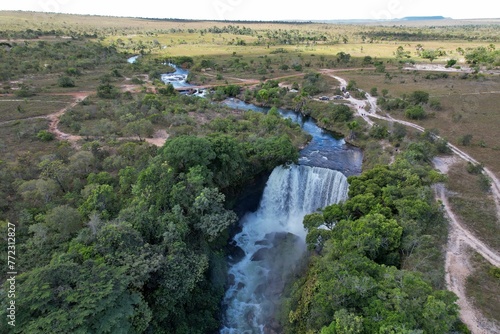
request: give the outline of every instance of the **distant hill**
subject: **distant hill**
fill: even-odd
[[[433,20],[439,20],[448,19],[442,16],[407,16],[409,17],[404,17],[399,20],[412,21],[416,21]]]
[[[394,22],[395,23],[403,21],[407,22],[416,21],[424,21],[447,20],[452,20],[451,18],[447,18],[443,16],[406,16],[408,17],[389,19],[355,19],[333,20],[313,20],[308,22],[321,23],[346,24],[365,24],[390,23]]]

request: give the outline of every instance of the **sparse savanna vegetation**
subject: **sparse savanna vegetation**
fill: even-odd
[[[451,167],[448,176],[448,187],[451,192],[450,197],[450,201],[454,211],[460,216],[464,224],[487,244],[494,249],[500,252],[500,242],[497,236],[500,232],[500,222],[498,218],[495,203],[491,193],[490,184],[484,184],[486,177],[481,172],[482,167],[474,166],[472,164],[458,163]]]
[[[416,23],[370,25],[284,22],[211,22],[180,20],[156,20],[0,11],[0,229],[5,233],[14,226],[18,251],[16,297],[17,315],[15,333],[79,332],[176,333],[216,333],[221,326],[221,301],[227,284],[227,244],[238,223],[234,209],[242,193],[279,165],[298,162],[299,151],[310,139],[300,125],[280,116],[278,108],[290,109],[314,119],[320,127],[363,149],[363,174],[350,177],[349,200],[322,209],[304,218],[309,249],[302,272],[286,286],[276,320],[284,333],[469,333],[460,319],[455,294],[445,290],[444,267],[447,227],[442,208],[435,200],[431,185],[445,181],[451,206],[466,227],[491,248],[500,251],[498,214],[493,197],[492,180],[482,173],[485,167],[500,175],[500,157],[498,111],[499,21],[448,21],[432,26]],[[487,317],[498,320],[498,270],[474,254],[471,259],[475,274],[467,281],[467,295]],[[208,88],[204,98],[180,93],[172,85],[163,83],[161,74],[173,72],[172,64],[189,71],[188,83]],[[451,154],[448,141],[474,157],[480,164],[454,164],[445,176],[430,168],[434,156]],[[219,103],[229,97],[264,107],[266,113],[238,110]],[[380,115],[411,122],[428,129],[422,133],[391,120],[368,118],[376,97]],[[6,315],[6,285],[0,290],[3,319]],[[132,55],[140,56],[133,64],[126,60]],[[0,239],[1,246],[7,250],[7,238]],[[6,322],[0,323],[1,332],[7,331]],[[355,109],[348,99],[361,103]],[[0,262],[6,268],[6,256]]]
[[[498,326],[500,323],[500,304],[499,295],[497,292],[500,288],[500,271],[498,267],[494,267],[486,261],[478,254],[473,251],[469,251],[470,261],[474,272],[468,277],[466,288],[468,288],[466,292],[475,306],[479,308],[488,320],[495,322]]]

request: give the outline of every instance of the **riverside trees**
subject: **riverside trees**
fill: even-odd
[[[318,212],[305,217],[304,224],[308,231],[307,240],[310,248],[316,249],[318,256],[313,256],[306,276],[295,283],[286,304],[285,328],[288,333],[320,332],[325,333],[374,333],[387,332],[408,333],[412,332],[433,333],[447,333],[453,330],[460,331],[461,326],[459,321],[455,295],[443,289],[443,275],[436,264],[443,260],[442,255],[434,248],[446,234],[446,224],[439,207],[434,201],[429,185],[439,179],[439,175],[426,166],[425,159],[419,158],[418,145],[413,145],[390,166],[378,166],[358,176],[349,177],[349,199],[342,203],[329,206]]]
[[[128,108],[120,103],[143,106],[143,112],[155,108],[155,114],[170,117],[175,113],[182,114],[184,109],[200,110],[212,120],[192,128],[190,135],[173,135],[160,150],[141,142],[86,142],[78,153],[72,153],[63,144],[51,154],[40,157],[30,154],[21,163],[1,163],[1,193],[6,195],[1,218],[15,221],[17,245],[24,255],[19,260],[17,311],[17,332],[43,333],[48,332],[114,332],[141,333],[149,331],[156,333],[207,333],[219,328],[220,303],[224,290],[226,271],[225,247],[228,234],[227,227],[238,219],[229,206],[244,185],[259,173],[269,171],[277,165],[296,161],[298,157],[297,147],[307,140],[299,127],[273,113],[267,115],[251,112],[233,114],[221,107],[213,106],[195,97],[167,96],[160,94],[145,99],[121,101],[113,107],[140,113],[141,109]],[[67,116],[75,122],[78,116],[76,111]],[[103,111],[110,101],[102,100]]]

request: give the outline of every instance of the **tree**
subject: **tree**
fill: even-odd
[[[370,136],[377,139],[383,139],[387,137],[389,133],[387,127],[384,125],[376,125],[372,127],[369,132]]]
[[[113,99],[120,95],[118,89],[109,83],[103,83],[97,87],[97,96],[101,98],[109,99]]]
[[[341,52],[340,52],[336,54],[338,64],[339,63],[348,63],[350,61],[351,57],[351,55],[347,53]]]
[[[351,121],[353,122],[349,122],[347,125],[350,131],[349,132],[349,139],[351,139],[351,140],[355,138],[355,131],[358,127],[359,129],[359,123],[356,121]]]
[[[429,100],[429,93],[422,91],[413,91],[409,97],[409,101],[413,104],[415,105],[420,104],[424,104],[428,102]]]
[[[268,139],[260,139],[255,141],[248,149],[249,159],[255,171],[262,171],[271,170],[278,165],[296,162],[298,158],[298,153],[288,136],[284,135],[282,136],[275,136]]]
[[[44,142],[51,141],[55,138],[54,134],[46,130],[40,130],[37,134],[37,138]]]
[[[33,180],[25,181],[20,184],[18,188],[18,192],[26,203],[34,207],[42,206],[48,204],[56,198],[59,193],[61,189],[58,185],[57,182],[52,179],[35,179]]]
[[[208,139],[185,135],[173,138],[167,141],[161,149],[160,154],[176,172],[187,172],[190,168],[198,165],[203,166],[208,166],[210,163],[216,156]]]
[[[246,175],[248,162],[243,146],[236,140],[232,137],[224,134],[213,134],[208,137],[212,149],[215,154],[208,167],[213,173],[213,180],[218,187],[222,189],[231,185],[235,185],[239,184],[246,179]]]
[[[363,333],[363,318],[352,313],[350,313],[345,309],[341,309],[335,312],[334,317],[334,321],[327,327],[323,327],[320,334],[358,334]]]
[[[107,265],[99,261],[88,260],[82,263],[75,263],[68,255],[57,257],[48,265],[17,276],[19,282],[16,293],[16,328],[20,329],[17,333],[25,332],[34,333],[97,333],[139,333],[144,331],[152,317],[147,305],[139,293],[128,289],[130,278],[124,275],[125,267],[119,268]],[[2,310],[7,310],[6,299],[4,299]],[[6,311],[3,311],[3,319]]]
[[[241,89],[239,85],[228,85],[224,87],[224,91],[226,95],[230,97],[234,97],[238,95],[240,93],[240,89]]]
[[[45,217],[45,221],[48,227],[58,232],[64,239],[68,239],[73,236],[83,227],[82,222],[81,216],[77,209],[74,208],[67,205],[62,205],[54,208],[47,213]]]
[[[118,199],[112,186],[106,184],[102,185],[91,184],[91,185],[86,186],[82,192],[84,196],[83,202],[78,209],[84,217],[89,217],[93,212],[97,212],[102,219],[109,219],[113,217],[117,214],[119,207]]]
[[[153,135],[154,129],[153,124],[149,120],[141,118],[141,119],[127,123],[127,124],[124,129],[125,134],[132,136],[136,136],[141,140],[146,137],[149,137]]]
[[[177,91],[171,83],[168,83],[164,86],[166,87],[161,87],[158,89],[158,93],[159,93],[166,96],[173,96],[177,94]]]
[[[399,46],[396,51],[395,54],[397,59],[407,58],[411,58],[410,53],[409,51],[404,51],[404,50],[403,46]]]
[[[457,298],[451,295],[447,296],[447,291],[442,293],[436,293],[437,296],[431,295],[427,297],[422,314],[424,319],[423,324],[424,330],[428,333],[445,333],[450,331],[456,321],[456,316],[458,312],[458,306],[455,304],[447,305],[445,298],[450,299],[454,302]]]
[[[165,259],[161,252],[156,252],[150,245],[146,244],[138,231],[134,229],[130,223],[124,222],[113,222],[103,226],[98,230],[95,243],[95,252],[97,256],[102,256],[106,264],[112,266],[126,268],[124,273],[130,280],[129,285],[135,289],[142,289],[153,273],[159,270]]]
[[[94,156],[91,152],[87,151],[79,151],[70,157],[69,158],[69,162],[68,171],[71,175],[79,177],[86,177],[93,169],[95,160]]]
[[[193,207],[199,218],[196,221],[195,226],[202,231],[204,236],[206,236],[209,241],[213,241],[217,237],[232,224],[237,221],[237,215],[232,211],[227,210],[223,208],[225,196],[219,192],[216,188],[204,188],[200,194],[196,198],[193,204]]]
[[[266,89],[260,89],[257,93],[257,100],[258,102],[262,102],[265,104],[267,104],[270,96],[269,93],[270,92]]]
[[[405,112],[405,116],[411,119],[418,120],[422,119],[426,117],[426,113],[422,106],[418,105],[414,105],[416,106],[411,106],[406,109]]]
[[[437,58],[438,56],[437,52],[434,50],[422,50],[421,53],[421,57],[425,59],[429,59],[431,62]]]
[[[395,123],[393,124],[392,135],[393,137],[399,140],[403,139],[406,135],[407,133],[406,126],[403,125],[399,123]]]
[[[50,160],[52,159],[45,159],[37,165],[41,170],[41,177],[48,179],[52,179],[56,181],[62,191],[66,192],[67,171],[67,167],[64,162],[58,159]]]
[[[319,73],[312,72],[305,75],[304,76],[302,86],[302,90],[308,94],[312,96],[326,91],[329,89],[328,85],[325,80],[323,76]]]

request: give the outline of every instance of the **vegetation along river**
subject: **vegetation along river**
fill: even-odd
[[[228,286],[223,302],[223,321],[220,334],[267,333],[277,330],[274,318],[287,279],[294,274],[306,249],[305,244],[306,232],[302,224],[303,216],[327,205],[343,201],[347,196],[348,186],[346,176],[359,174],[361,172],[362,154],[361,150],[348,144],[342,139],[318,127],[315,121],[294,111],[279,109],[281,115],[299,124],[312,138],[309,144],[300,151],[299,165],[277,166],[270,175],[265,187],[257,210],[243,215],[239,222],[239,230],[230,243],[234,251],[229,258]],[[186,81],[188,71],[176,68],[176,72],[162,75],[162,80],[177,87],[190,86]],[[230,107],[267,113],[268,108],[263,108],[234,99],[229,99],[222,102]]]

